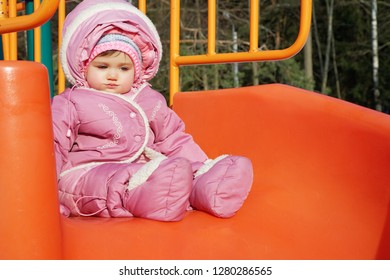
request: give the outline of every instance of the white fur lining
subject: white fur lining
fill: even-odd
[[[158,50],[162,55],[162,47],[159,35],[154,25],[149,18],[138,9],[134,6],[131,6],[125,3],[110,3],[108,0],[107,3],[97,4],[82,11],[73,21],[67,28],[66,33],[63,38],[62,45],[60,51],[60,60],[66,77],[70,83],[74,84],[77,82],[74,78],[70,73],[69,67],[67,63],[67,57],[66,52],[70,41],[72,37],[77,30],[84,21],[102,11],[113,10],[126,10],[137,15],[138,16],[143,19],[143,20],[149,28],[156,40]]]
[[[195,178],[207,172],[208,171],[217,163],[228,156],[230,155],[222,155],[220,156],[219,156],[213,160],[209,159],[204,162],[204,163],[197,171],[194,175],[194,179]]]
[[[140,86],[133,90],[134,93],[130,98],[133,100],[137,99],[136,98],[145,87],[149,85],[147,82],[145,82],[140,85]]]
[[[147,148],[146,148],[144,153],[147,157],[151,157],[151,161],[150,161],[146,163],[133,175],[129,181],[127,189],[131,190],[145,183],[150,176],[159,166],[161,162],[167,158],[167,157],[151,149]]]

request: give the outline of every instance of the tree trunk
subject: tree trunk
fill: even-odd
[[[199,30],[198,34],[201,35],[202,33],[202,19],[201,10],[202,10],[200,6],[199,0],[196,0],[197,14],[197,22]],[[208,90],[209,89],[208,82],[208,77],[207,72],[205,67],[203,67],[202,70],[202,76],[203,88],[204,90]],[[200,44],[200,48],[203,55],[205,53],[205,49],[203,46],[203,44]],[[198,38],[201,39],[203,38]]]
[[[312,47],[312,33],[310,30],[309,35],[307,41],[304,47],[303,54],[304,52],[304,64],[305,78],[309,81],[310,81],[311,88],[307,88],[310,90],[314,90],[314,84],[312,83],[313,79],[313,66]]]
[[[371,16],[372,38],[372,67],[373,71],[372,75],[373,79],[373,86],[375,105],[375,109],[379,111],[382,111],[382,105],[380,100],[379,81],[379,65],[378,42],[377,19],[377,0],[372,0],[371,11]]]
[[[323,74],[323,61],[320,39],[318,28],[317,18],[316,15],[315,2],[313,2],[313,6],[312,15],[313,21],[312,19],[313,24],[311,32],[312,34],[312,40],[314,35],[314,39],[316,46],[316,50],[318,54],[318,59],[320,71],[320,75],[322,78]]]
[[[219,79],[220,79],[219,74],[219,66],[220,65],[216,64],[213,66],[214,72],[214,89],[219,89],[219,84],[220,86]],[[218,36],[220,27],[219,22],[219,16],[218,18],[219,13],[217,11],[216,16],[216,31],[217,29],[216,36],[216,53],[219,53],[218,42]],[[218,0],[216,0],[216,6],[219,7],[219,5]]]
[[[326,93],[327,82],[328,78],[329,64],[331,52],[331,45],[333,33],[333,16],[334,4],[334,0],[327,0],[326,3],[327,7],[328,21],[327,43],[326,45],[325,60],[324,69],[322,79],[321,93]]]
[[[259,67],[257,62],[252,62],[253,84],[254,85],[259,85],[258,68]]]
[[[281,18],[278,19],[275,29],[275,50],[276,50],[280,49],[281,41],[281,37],[280,24]],[[275,8],[277,4],[277,0],[272,0],[272,7]]]
[[[334,72],[336,84],[336,90],[337,96],[339,99],[343,99],[341,95],[340,84],[337,65],[336,53],[335,44],[335,40],[333,34],[332,35],[332,54],[333,62]]]

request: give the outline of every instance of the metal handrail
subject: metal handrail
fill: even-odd
[[[28,30],[40,26],[52,17],[56,11],[58,6],[59,0],[43,0],[38,9],[33,13],[29,15],[25,15],[16,17],[9,17],[5,19],[0,19],[0,34],[15,32],[24,30]]]
[[[250,16],[250,46],[249,51],[245,52],[227,53],[216,53],[215,49],[216,35],[216,19],[216,0],[208,0],[208,49],[206,54],[184,56],[180,56],[180,0],[171,0],[170,58],[170,103],[172,104],[174,94],[179,91],[179,67],[186,65],[213,64],[220,63],[249,62],[258,61],[281,60],[289,58],[295,55],[304,47],[310,31],[312,11],[312,0],[300,0],[300,27],[299,32],[295,41],[292,45],[287,48],[280,50],[258,50],[258,36],[259,0],[250,0],[250,5],[251,9]]]
[[[216,0],[208,0],[208,48],[206,54],[184,56],[180,55],[180,0],[171,0],[170,37],[170,82],[169,86],[170,90],[170,104],[172,104],[174,94],[179,91],[179,67],[187,65],[245,62],[276,60],[280,60],[290,58],[299,52],[304,46],[310,31],[312,11],[312,0],[300,0],[300,25],[299,32],[294,43],[290,46],[284,49],[278,50],[259,50],[258,45],[259,0],[250,0],[250,43],[248,52],[220,53],[216,53]],[[39,26],[46,22],[55,12],[59,6],[59,44],[61,44],[61,32],[63,20],[65,17],[65,0],[43,0],[35,12],[29,15],[14,17],[0,17],[0,34],[20,31],[34,28]],[[65,80],[60,66],[59,68],[59,75],[58,91],[61,92],[65,86]],[[139,9],[143,12],[146,13],[146,0],[138,0]]]

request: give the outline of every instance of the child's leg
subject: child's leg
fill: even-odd
[[[61,178],[58,185],[59,189],[59,196],[61,205],[66,206],[69,210],[71,216],[89,216],[112,217],[132,217],[133,215],[122,206],[122,198],[125,188],[126,183],[131,175],[135,173],[141,166],[141,164],[125,164],[107,163],[96,166],[77,169]]]
[[[190,204],[195,209],[207,212],[213,215],[223,218],[228,218],[234,215],[242,206],[250,190],[253,180],[253,168],[250,160],[244,157],[236,156],[223,156],[213,161],[208,164],[210,169],[206,166],[196,174],[193,183],[193,189],[190,198]]]
[[[154,170],[141,185],[135,186],[134,185],[125,191],[123,198],[124,207],[135,216],[138,217],[163,221],[177,221],[183,218],[189,205],[189,197],[192,187],[193,174],[190,162],[183,158],[177,158],[173,159],[167,158],[160,163],[157,169]],[[136,176],[143,176],[141,171],[133,175]]]
[[[183,158],[171,159],[167,158],[155,165],[153,161],[148,164],[135,163],[125,164],[107,163],[93,168],[76,170],[60,180],[59,186],[60,198],[61,203],[70,209],[72,215],[111,217],[130,217],[134,216],[164,221],[176,221],[183,218],[189,205],[189,195],[192,188],[193,172],[190,162]]]

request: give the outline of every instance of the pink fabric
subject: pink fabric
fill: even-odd
[[[229,218],[235,215],[235,214],[242,206],[247,197],[253,181],[253,171],[251,161],[245,157],[237,156],[229,156],[219,161],[207,172],[194,179],[194,185],[190,199],[191,206],[197,209],[211,213],[216,216],[223,218]],[[211,200],[210,197],[216,198]]]
[[[190,161],[184,158],[169,158],[164,160],[157,170],[152,175],[145,184],[126,193],[123,206],[136,216],[144,218],[167,221],[180,221],[185,215],[189,206],[189,197],[191,193],[192,185],[192,169]]]
[[[139,217],[164,221],[180,221],[190,207],[224,218],[232,217],[242,206],[251,188],[253,177],[253,172],[250,160],[240,156],[228,156],[209,165],[209,159],[204,152],[185,131],[184,123],[167,105],[164,97],[145,83],[123,95],[94,90],[82,86],[85,82],[80,66],[90,57],[91,52],[101,35],[118,28],[132,36],[133,41],[137,44],[142,54],[142,63],[141,80],[145,81],[153,77],[157,71],[161,56],[160,41],[143,15],[126,1],[85,0],[67,16],[65,27],[65,35],[68,41],[62,49],[62,62],[67,70],[68,79],[77,85],[52,98],[53,127],[61,213],[67,216]],[[70,37],[68,26],[77,26]],[[118,2],[123,10],[113,10]],[[96,5],[100,9],[104,8],[101,13],[96,13]],[[205,172],[198,176],[199,169]],[[83,19],[75,25],[72,22]],[[87,14],[82,14],[87,9]]]
[[[141,69],[143,81],[148,81],[154,77],[157,73],[162,54],[162,47],[159,36],[152,22],[141,12],[127,1],[121,0],[104,1],[100,0],[84,0],[68,14],[65,20],[63,30],[63,40],[60,51],[60,56],[66,77],[71,84],[81,84],[86,85],[84,74],[84,67],[92,51],[96,44],[103,35],[115,31],[125,34],[135,42],[140,50],[142,55],[142,65]]]
[[[207,159],[206,155],[194,141],[190,135],[184,132],[184,124],[166,104],[164,97],[147,86],[138,93],[133,102],[130,93],[123,98],[116,95],[90,89],[70,89],[52,99],[52,107],[55,141],[55,147],[59,185],[60,201],[63,206],[69,209],[71,215],[93,215],[105,217],[130,217],[134,215],[161,220],[179,220],[184,216],[192,186],[193,173]],[[129,180],[148,160],[143,153],[146,146],[168,157],[150,177],[146,183],[131,192],[125,191]],[[137,204],[136,201],[142,201],[142,193],[150,203]],[[165,211],[162,207],[152,211],[150,205],[165,205]],[[71,136],[67,137],[67,128],[71,127]],[[135,159],[129,162],[119,163],[131,158]],[[154,196],[149,194],[157,189]],[[147,117],[147,127],[143,120]],[[165,201],[173,201],[171,205]]]
[[[62,156],[57,158],[57,168],[58,174],[74,167],[93,162],[97,163],[111,161],[119,162],[135,157],[134,162],[142,161],[143,148],[148,147],[170,157],[185,157],[194,162],[203,162],[207,159],[206,155],[194,141],[192,137],[184,131],[185,127],[183,122],[167,105],[163,96],[146,85],[132,102],[130,93],[121,98],[116,95],[90,89],[75,88],[72,92],[69,88],[63,93],[54,97],[52,103],[52,110],[53,116],[56,153]],[[67,137],[67,128],[71,126],[71,136]]]

